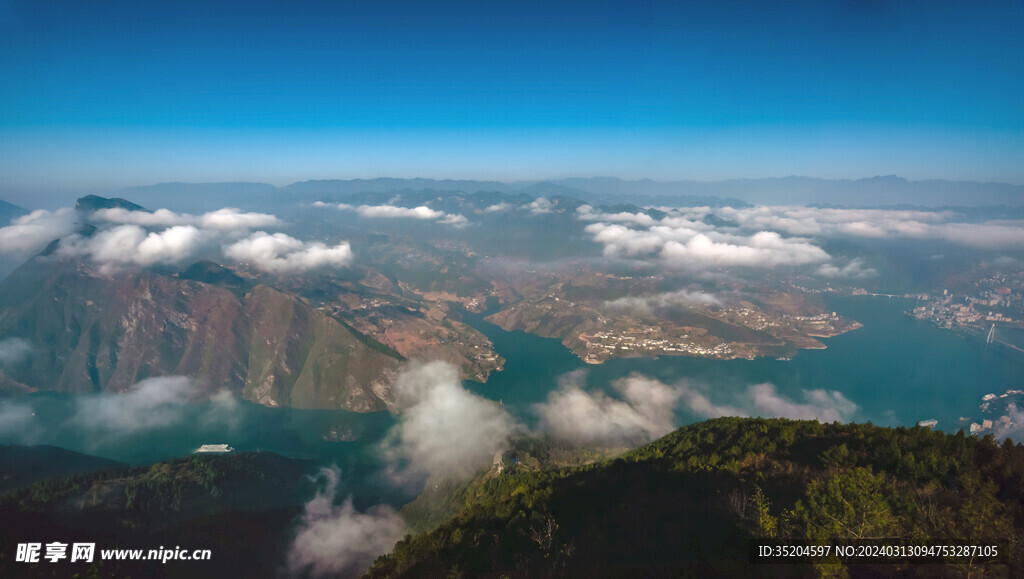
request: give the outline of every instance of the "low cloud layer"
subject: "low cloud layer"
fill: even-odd
[[[225,231],[251,229],[278,226],[282,223],[276,216],[262,213],[244,212],[236,208],[224,208],[201,215],[180,214],[166,209],[159,209],[153,212],[133,211],[122,208],[99,209],[91,214],[91,220],[119,224],[139,225],[149,227],[168,227],[188,225],[209,229]]]
[[[541,419],[541,429],[561,439],[586,443],[635,445],[645,443],[660,437],[675,429],[674,411],[682,395],[682,389],[637,375],[618,380],[612,385],[618,397],[612,397],[600,391],[588,392],[584,390],[584,371],[576,371],[560,378],[558,389],[550,393],[546,402],[535,406],[535,410]]]
[[[913,239],[942,241],[976,248],[991,249],[1024,247],[1024,220],[994,220],[978,223],[964,222],[962,217],[951,211],[927,211],[872,209],[843,209],[796,207],[758,207],[745,209],[721,208],[714,211],[719,216],[736,222],[745,228],[765,228],[797,235],[821,237],[846,237],[880,239]]]
[[[353,254],[350,246],[346,241],[332,247],[319,242],[307,243],[282,233],[270,234],[261,230],[224,248],[224,256],[237,261],[250,263],[264,270],[272,273],[301,272],[323,267],[345,267],[351,263]]]
[[[90,236],[72,235],[62,240],[58,253],[67,257],[81,257],[105,264],[132,264],[144,266],[159,264],[178,264],[193,257],[204,243],[204,237],[201,231],[193,226],[187,225],[170,227],[159,232],[148,232],[138,225],[121,225],[110,229],[99,231]]]
[[[858,406],[843,396],[840,392],[821,389],[801,390],[800,400],[794,400],[779,393],[775,385],[768,382],[749,386],[745,390],[731,394],[724,403],[713,403],[710,399],[707,390],[683,381],[676,385],[683,393],[684,408],[703,418],[715,418],[725,416],[750,416],[784,418],[802,420],[817,420],[823,422],[848,422],[858,410]]]
[[[109,438],[120,438],[141,432],[170,427],[193,418],[208,422],[215,421],[221,424],[237,424],[235,413],[238,409],[235,396],[223,390],[216,394],[201,409],[202,416],[196,416],[197,408],[192,404],[208,398],[191,378],[180,376],[167,376],[147,379],[135,384],[126,392],[119,394],[80,395],[75,399],[76,409],[69,422],[97,445]]]
[[[610,222],[629,223],[644,226],[649,226],[654,225],[657,221],[652,217],[644,213],[639,213],[621,212],[612,214],[597,211],[591,205],[583,205],[577,208],[577,215],[578,219],[586,221],[595,221]]]
[[[283,225],[281,220],[270,214],[246,212],[233,208],[223,208],[200,215],[183,214],[164,209],[151,212],[112,208],[93,211],[88,218],[98,228],[89,234],[74,233],[77,212],[69,207],[54,212],[36,211],[13,221],[11,226],[0,228],[0,246],[3,252],[25,257],[22,253],[40,250],[55,239],[60,239],[57,256],[86,260],[98,264],[103,272],[115,272],[126,266],[182,265],[200,258],[222,255],[230,259],[248,262],[265,271],[273,273],[301,272],[323,267],[345,267],[351,263],[354,254],[347,241],[331,246],[318,242],[305,242],[281,233],[249,232],[253,228]]]
[[[393,459],[404,465],[395,472],[398,479],[412,480],[425,476],[466,476],[491,463],[495,454],[507,447],[509,437],[517,427],[511,416],[495,402],[478,396],[468,391],[462,386],[455,368],[446,362],[436,361],[428,363],[414,363],[397,378],[396,389],[401,414],[385,445],[385,452]]]
[[[933,240],[986,249],[1018,249],[1024,246],[1024,220],[992,220],[981,223],[966,222],[956,212],[876,209],[847,209],[771,206],[748,208],[721,207],[657,208],[666,215],[657,219],[643,212],[604,213],[584,204],[577,209],[577,218],[590,223],[584,228],[595,242],[601,243],[605,256],[656,261],[666,266],[692,269],[714,267],[762,267],[819,265],[818,274],[824,277],[856,279],[870,277],[877,273],[858,259],[844,264],[831,263],[831,257],[819,246],[820,240],[827,238],[906,239]]]
[[[534,215],[547,214],[552,212],[554,207],[553,203],[544,197],[537,197],[535,200],[528,204],[524,205],[524,208],[528,210]]]
[[[11,441],[16,441],[20,444],[35,444],[42,433],[42,426],[36,422],[34,410],[30,405],[21,403],[11,399],[0,399],[0,437],[4,438],[6,445]]]
[[[585,230],[594,240],[604,246],[603,254],[609,257],[633,257],[645,259],[657,259],[666,266],[689,269],[733,266],[767,268],[784,265],[796,266],[828,261],[829,255],[806,238],[785,238],[775,232],[761,231],[749,236],[718,232],[713,230],[699,231],[688,223],[659,225],[641,229],[601,221],[586,226]]]
[[[802,390],[802,401],[793,401],[779,394],[774,384],[765,383],[750,386],[747,392],[752,402],[754,410],[752,414],[764,417],[775,417],[804,420],[817,420],[823,422],[847,422],[858,409],[857,405],[843,396],[840,392],[821,389],[809,390]]]
[[[448,225],[461,226],[467,224],[467,219],[463,215],[446,213],[423,206],[411,208],[393,205],[363,205],[356,207],[346,203],[334,204],[329,204],[317,201],[313,206],[324,207],[332,206],[340,210],[357,212],[360,216],[370,218],[408,218],[433,221]]]
[[[339,472],[335,469],[321,468],[319,478],[322,483],[313,499],[306,504],[297,526],[295,538],[288,552],[287,561],[288,568],[293,576],[336,577],[359,577],[377,557],[390,551],[406,531],[404,522],[397,512],[385,505],[374,507],[363,513],[357,512],[349,498],[340,505],[335,504],[339,478]]]
[[[856,257],[841,267],[831,264],[825,264],[819,267],[817,271],[818,275],[829,278],[848,279],[864,279],[877,276],[878,272],[874,269],[866,266],[864,260]]]
[[[0,340],[0,368],[17,364],[25,360],[31,355],[32,349],[31,345],[28,341],[21,338],[13,337]]]
[[[780,394],[775,386],[769,383],[757,384],[713,401],[708,390],[684,380],[670,385],[635,373],[612,384],[614,395],[584,389],[584,371],[577,371],[563,376],[557,389],[550,393],[546,402],[535,406],[535,411],[541,419],[541,428],[560,439],[588,443],[633,445],[645,443],[665,435],[676,428],[676,410],[684,410],[704,419],[732,416],[746,417],[753,416],[843,422],[850,421],[859,407],[838,392],[819,389],[801,391],[800,399],[796,400]]]
[[[503,202],[502,203],[494,204],[487,207],[482,211],[485,213],[491,213],[508,211],[516,207],[509,203]]]
[[[7,254],[23,257],[40,251],[53,241],[69,234],[75,229],[76,212],[70,208],[61,208],[55,211],[37,210],[12,220],[10,224],[4,227],[0,227],[0,252]]]
[[[715,295],[698,291],[681,290],[677,291],[661,293],[648,296],[630,297],[625,297],[605,302],[605,308],[612,312],[625,312],[644,315],[652,315],[656,310],[677,307],[689,308],[710,307],[719,307],[723,305],[723,301]]]

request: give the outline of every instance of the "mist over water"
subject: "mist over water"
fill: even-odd
[[[857,407],[843,419],[889,426],[909,426],[926,419],[938,419],[938,429],[953,433],[961,427],[960,417],[975,418],[983,394],[1024,387],[1024,359],[903,315],[914,304],[913,300],[859,297],[827,299],[827,307],[865,326],[835,338],[821,339],[829,347],[824,350],[802,350],[789,361],[766,358],[721,361],[687,357],[636,358],[612,360],[601,365],[586,365],[554,339],[539,338],[520,332],[507,332],[483,320],[484,315],[463,313],[465,321],[492,339],[496,350],[508,359],[505,371],[494,374],[486,384],[468,383],[475,392],[501,401],[526,422],[536,421],[530,406],[543,402],[556,385],[558,376],[583,369],[587,389],[608,391],[611,383],[635,373],[668,384],[684,381],[707,397],[713,405],[744,409],[746,414],[759,416],[750,388],[771,383],[778,398],[801,404],[814,400],[813,391],[837,392]],[[676,413],[677,427],[708,418],[681,404]]]
[[[469,391],[504,404],[502,408],[531,430],[545,429],[544,417],[566,416],[568,398],[551,395],[571,382],[572,399],[592,415],[623,419],[613,430],[595,430],[596,441],[624,433],[636,445],[668,429],[719,415],[784,416],[908,426],[925,419],[938,419],[938,428],[953,433],[961,427],[960,417],[976,419],[983,394],[1024,387],[1024,358],[903,315],[913,302],[901,299],[861,297],[828,299],[829,308],[864,324],[863,328],[826,340],[826,350],[804,350],[787,362],[768,358],[723,361],[684,357],[617,359],[601,365],[586,365],[556,340],[501,329],[483,320],[484,315],[462,312],[463,320],[487,335],[507,362],[504,371],[493,374],[488,383],[462,382]],[[82,418],[112,396],[41,393],[0,402],[0,444],[48,444],[136,465],[190,455],[201,444],[227,443],[239,451],[270,451],[340,468],[339,487],[361,507],[382,503],[400,505],[416,494],[386,481],[387,460],[380,445],[398,421],[392,414],[270,408],[244,401],[183,404],[161,423],[121,433]],[[622,425],[653,414],[645,393],[657,393],[674,405],[671,420],[657,413],[665,428],[622,430]],[[346,441],[327,441],[323,436],[332,429]],[[642,381],[646,389],[629,389]]]

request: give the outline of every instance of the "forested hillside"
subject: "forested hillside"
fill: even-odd
[[[514,460],[500,475],[475,483],[461,514],[432,531],[400,542],[390,555],[380,558],[369,572],[371,577],[426,576],[580,576],[694,574],[905,576],[1018,576],[1022,570],[1022,498],[1024,494],[1024,448],[1012,444],[936,432],[921,427],[892,429],[865,424],[823,424],[813,421],[725,418],[689,426],[617,458],[577,468],[538,471]],[[799,565],[749,563],[750,539],[775,539],[793,543],[822,544],[872,539],[908,544],[965,544],[998,546],[998,556],[949,558],[929,563],[866,564],[830,557]]]

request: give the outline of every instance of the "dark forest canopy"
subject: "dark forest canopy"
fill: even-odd
[[[554,470],[530,469],[521,460],[498,476],[475,485],[466,496],[464,512],[431,532],[401,540],[391,555],[380,558],[369,572],[374,577],[459,575],[476,576],[579,576],[746,573],[759,576],[828,575],[836,573],[896,575],[1013,576],[1022,568],[1021,536],[1024,490],[1024,447],[985,438],[949,435],[922,428],[886,428],[865,424],[823,424],[812,421],[724,418],[688,426],[650,444],[610,460],[579,467]],[[970,544],[999,546],[999,557],[949,559],[933,564],[850,565],[833,557],[802,565],[749,565],[748,550],[751,538],[817,545],[875,538],[912,544]]]

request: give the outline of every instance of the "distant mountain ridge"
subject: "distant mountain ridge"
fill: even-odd
[[[27,209],[0,199],[0,226],[6,225],[14,219],[30,213]]]
[[[955,206],[1024,206],[1024,185],[988,182],[935,180],[912,181],[893,175],[857,179],[825,179],[796,176],[778,178],[736,179],[717,181],[681,181],[627,180],[609,177],[573,178],[543,181],[521,181],[506,183],[495,181],[382,178],[370,179],[300,181],[280,188],[264,183],[170,183],[119,190],[116,195],[140,200],[150,206],[160,200],[167,207],[185,206],[209,209],[215,204],[240,205],[255,203],[307,202],[363,193],[385,193],[406,190],[459,191],[468,194],[480,192],[521,193],[541,197],[556,195],[578,198],[593,204],[682,205],[741,206],[749,204],[788,205],[827,204],[851,207],[910,205],[930,207]]]
[[[124,463],[104,458],[84,454],[49,445],[34,446],[2,445],[0,449],[0,487],[0,491],[5,491],[30,484],[40,479],[56,476],[66,476],[81,473],[127,467]]]

